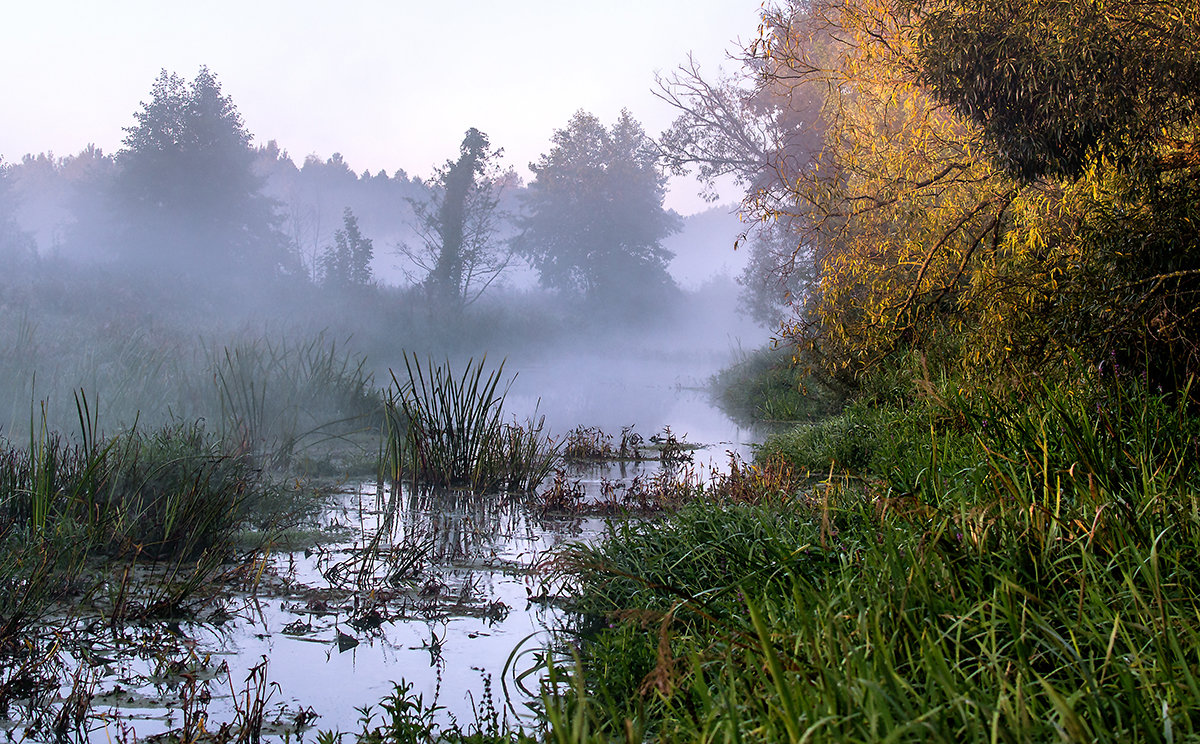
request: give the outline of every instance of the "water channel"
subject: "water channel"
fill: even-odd
[[[278,547],[231,586],[218,617],[144,630],[148,637],[138,654],[137,629],[128,629],[120,644],[96,643],[73,653],[80,669],[87,669],[94,703],[90,741],[145,741],[184,724],[188,715],[207,714],[209,731],[251,712],[262,715],[268,738],[297,740],[318,730],[357,731],[362,707],[375,705],[403,680],[444,718],[468,724],[488,694],[513,723],[528,715],[537,677],[522,678],[564,618],[541,566],[554,549],[569,541],[600,539],[607,524],[602,517],[543,509],[542,499],[398,489],[370,482],[346,482],[332,492],[319,518],[322,538],[318,543]],[[647,375],[641,366],[635,378],[605,372],[603,382],[577,372],[576,386],[550,385],[546,376],[562,377],[561,369],[526,368],[509,392],[506,411],[546,413],[552,433],[583,422],[619,436],[621,427],[633,425],[646,438],[669,426],[675,435],[698,446],[688,466],[700,473],[727,463],[730,451],[747,457],[755,433],[738,427],[713,405],[702,385],[705,368],[690,377]],[[605,489],[652,477],[662,465],[648,461],[576,465],[564,475],[594,501]],[[81,679],[78,672],[64,683],[64,694]],[[534,395],[537,390],[560,391],[549,397]]]

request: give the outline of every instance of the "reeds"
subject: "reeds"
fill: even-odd
[[[324,439],[342,436],[356,428],[365,429],[379,412],[379,399],[373,388],[371,375],[365,371],[365,360],[346,354],[322,333],[307,341],[298,342],[257,339],[210,350],[208,365],[211,371],[221,438],[271,465],[287,465],[298,450]]]
[[[393,387],[388,390],[385,406],[385,440],[382,461],[386,475],[395,481],[406,478],[418,483],[483,492],[498,490],[533,491],[550,472],[558,456],[557,448],[544,431],[544,418],[532,419],[523,426],[503,423],[503,403],[508,387],[500,388],[504,363],[485,374],[485,360],[467,362],[461,375],[455,375],[448,364],[421,363],[417,357],[404,354],[406,378],[403,382],[392,372]]]
[[[99,434],[99,425],[86,397],[79,393],[76,400],[81,435],[72,443],[46,427],[44,419],[25,449],[0,441],[0,592],[0,642],[17,635],[60,601],[74,593],[90,593],[104,585],[115,587],[111,614],[122,615],[178,611],[185,599],[215,575],[232,553],[233,535],[262,484],[246,456],[226,455],[200,424],[167,426],[145,433],[135,429],[104,439]],[[128,578],[138,573],[121,567],[155,562],[166,568],[140,586],[131,586]],[[124,577],[112,583],[108,576]]]

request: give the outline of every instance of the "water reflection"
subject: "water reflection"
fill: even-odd
[[[526,637],[545,633],[559,622],[561,613],[548,597],[537,568],[550,550],[568,540],[595,539],[605,527],[600,519],[545,515],[531,498],[403,487],[394,488],[368,483],[336,493],[324,521],[339,537],[318,549],[277,554],[264,581],[275,597],[261,604],[255,617],[239,617],[222,634],[211,636],[206,647],[225,656],[232,669],[269,657],[271,679],[278,683],[281,699],[294,709],[312,709],[319,717],[317,727],[350,730],[358,720],[357,707],[379,701],[402,678],[429,702],[444,706],[446,714],[470,721],[472,700],[480,700],[487,679],[498,679],[515,647]],[[505,700],[502,692],[511,686],[495,685],[499,703],[521,711],[526,700]]]
[[[489,495],[367,482],[336,490],[329,498],[315,526],[319,534],[281,545],[264,559],[239,572],[224,590],[219,612],[202,622],[181,622],[134,632],[102,645],[80,643],[66,665],[86,671],[86,685],[95,693],[93,741],[115,741],[132,729],[141,738],[176,727],[202,703],[210,725],[236,720],[248,706],[259,703],[269,726],[267,739],[295,741],[297,724],[343,731],[356,730],[362,706],[375,705],[403,679],[429,704],[444,706],[443,715],[469,722],[489,683],[498,706],[520,713],[537,687],[536,678],[512,679],[534,665],[533,654],[520,652],[551,643],[550,631],[565,620],[540,569],[553,549],[568,541],[600,539],[606,523],[586,510],[549,510],[545,492],[536,496]],[[727,460],[727,450],[745,451],[748,435],[725,420],[722,431],[710,430],[712,446],[690,452],[691,459],[670,463],[635,461],[573,464],[560,477],[578,485],[580,502],[595,506],[626,501],[658,480],[689,478]],[[64,694],[81,683],[65,671]],[[685,425],[672,428],[680,434],[690,433]]]

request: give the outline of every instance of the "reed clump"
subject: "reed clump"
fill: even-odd
[[[142,433],[137,428],[109,437],[99,436],[99,424],[83,394],[76,398],[81,433],[71,440],[46,428],[45,417],[25,448],[0,439],[0,599],[0,642],[15,637],[67,597],[93,595],[101,586],[112,586],[111,575],[124,576],[117,590],[122,599],[112,612],[175,612],[186,598],[213,578],[234,552],[234,536],[261,494],[269,490],[246,454],[227,454],[199,423],[168,425]],[[154,564],[171,567],[141,587],[130,587],[127,580],[132,574],[119,566]],[[129,590],[137,588],[147,593],[135,602]]]
[[[317,443],[371,427],[376,421],[381,403],[370,373],[365,370],[365,359],[348,354],[323,333],[302,341],[256,338],[209,350],[206,367],[211,370],[213,399],[206,406],[220,423],[222,440],[272,466],[287,466],[296,454]]]
[[[386,392],[385,425],[382,465],[385,475],[396,482],[405,479],[422,484],[484,492],[500,490],[530,493],[549,475],[559,457],[559,448],[545,430],[544,417],[531,418],[523,425],[503,421],[503,403],[508,387],[500,388],[504,363],[485,373],[485,360],[468,360],[459,376],[454,373],[449,362],[438,364],[405,354],[405,376],[402,380],[392,371],[393,386]]]

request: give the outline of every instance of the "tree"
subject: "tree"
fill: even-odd
[[[861,372],[900,349],[938,350],[969,327],[975,316],[959,303],[972,288],[970,269],[991,244],[989,240],[1013,197],[1010,183],[973,155],[980,145],[978,134],[914,82],[911,28],[892,0],[793,0],[764,9],[760,37],[746,51],[745,68],[753,82],[742,108],[770,126],[763,128],[763,165],[750,175],[742,212],[748,222],[769,225],[778,249],[766,251],[783,272],[808,281],[783,331],[840,383],[851,385]],[[703,97],[687,99],[683,117],[722,138],[731,128],[708,114],[723,107],[707,103]]]
[[[1151,167],[1173,169],[1200,166],[1200,149],[1189,133],[1200,106],[1200,4],[1175,0],[1143,0],[1119,3],[1049,0],[910,0],[918,31],[917,57],[922,79],[939,98],[981,127],[994,148],[995,158],[1015,174],[1027,179],[1048,175],[1076,176],[1095,155],[1109,155],[1128,165],[1140,157],[1152,160]]]
[[[261,193],[262,182],[253,169],[255,154],[249,144],[251,139],[231,98],[223,95],[217,79],[203,66],[190,85],[177,75],[163,71],[152,88],[151,97],[135,114],[136,124],[125,129],[124,148],[116,155],[119,168],[116,190],[124,224],[122,249],[128,259],[158,268],[173,268],[188,274],[226,275],[231,272],[274,273],[289,264],[286,242],[279,230],[274,203]]]
[[[501,194],[512,175],[501,172],[496,162],[501,152],[492,148],[486,135],[472,127],[465,134],[458,159],[446,162],[431,179],[425,199],[409,199],[416,221],[415,228],[421,240],[421,246],[402,245],[400,249],[424,274],[422,281],[433,309],[451,322],[456,321],[464,309],[478,299],[508,266],[512,255],[499,240],[500,225],[507,216],[499,209]]]
[[[797,237],[801,232],[785,220],[763,222],[742,239],[739,248],[749,251],[746,264],[737,281],[741,288],[739,299],[742,307],[750,316],[765,326],[778,328],[788,320],[793,309],[802,305],[813,281],[812,253],[796,246]]]
[[[0,159],[0,260],[11,270],[31,261],[36,257],[36,249],[32,236],[22,229],[17,221],[18,201],[12,182],[11,173],[12,168]]]
[[[818,112],[819,146],[785,137],[756,174],[742,207],[746,217],[792,231],[792,254],[813,267],[809,291],[786,329],[828,372],[851,384],[883,359],[914,351],[940,367],[982,377],[1045,370],[1057,362],[1116,360],[1143,369],[1159,384],[1179,386],[1200,369],[1200,239],[1200,148],[1197,137],[1200,6],[1190,2],[1099,3],[1088,0],[793,0],[765,9],[760,37],[747,51],[747,71],[755,76],[752,97],[768,109]],[[707,146],[738,131],[706,115],[732,97],[692,86],[704,93],[685,115],[701,129],[675,141],[716,163],[725,151]]]
[[[1088,358],[1115,361],[1127,368],[1139,367],[1163,387],[1182,387],[1200,368],[1200,213],[1200,3],[1163,0],[1111,3],[1022,0],[975,2],[913,2],[919,32],[918,61],[923,80],[937,96],[981,129],[995,161],[1021,180],[1058,193],[1048,203],[1068,220],[1043,218],[1008,233],[1013,246],[1036,244],[1042,256],[1060,256],[1053,282],[1051,328]]]
[[[721,76],[715,83],[705,79],[693,59],[668,77],[659,77],[656,95],[679,111],[676,118],[657,143],[659,156],[673,174],[682,175],[694,169],[706,188],[704,195],[710,200],[716,200],[715,185],[719,178],[729,176],[749,194],[778,195],[781,175],[811,165],[822,148],[824,131],[821,110],[824,100],[824,85],[787,83],[762,74],[762,65],[750,57],[742,74]]]
[[[610,129],[603,126],[595,116],[579,110],[564,129],[554,132],[552,149],[530,167],[536,177],[527,190],[517,246],[538,271],[542,285],[581,296],[590,300],[631,307],[642,305],[675,286],[665,268],[672,254],[661,246],[662,240],[679,229],[679,217],[663,208],[666,175],[659,170],[654,150],[640,125],[626,109]]]
[[[797,245],[805,231],[798,226],[808,215],[794,211],[787,187],[790,174],[813,168],[823,147],[824,121],[821,115],[825,86],[818,81],[798,82],[789,75],[785,82],[763,74],[763,65],[749,56],[744,71],[735,75],[723,75],[715,83],[705,79],[692,59],[668,77],[658,79],[658,96],[678,110],[677,118],[657,142],[660,160],[677,176],[694,171],[705,186],[704,197],[715,201],[718,181],[728,177],[745,191],[748,228],[732,241],[732,247],[749,250],[749,261],[739,281],[743,306],[760,322],[776,326],[783,324],[792,308],[803,304],[813,278],[812,247]]]
[[[370,285],[372,278],[371,261],[373,257],[373,242],[361,234],[357,219],[350,208],[346,207],[343,213],[343,226],[334,233],[334,244],[326,248],[320,260],[324,287],[345,290],[361,289]]]

